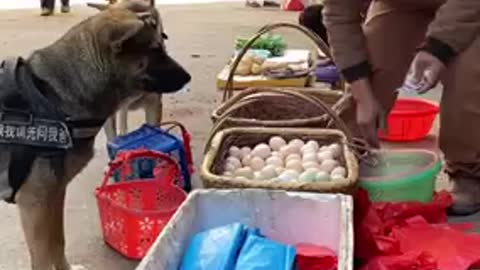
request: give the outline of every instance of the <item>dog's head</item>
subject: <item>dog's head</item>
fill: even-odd
[[[107,57],[103,61],[109,61],[108,65],[116,67],[117,78],[128,81],[124,84],[140,90],[151,92],[166,93],[178,91],[190,82],[191,78],[188,72],[169,56],[164,43],[167,38],[158,12],[148,0],[126,0],[112,5],[100,5],[96,7],[102,12],[93,17],[90,25],[95,28],[88,32],[96,36],[98,47],[101,55]]]

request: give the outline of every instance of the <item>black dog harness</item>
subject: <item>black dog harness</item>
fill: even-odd
[[[8,169],[8,181],[12,192],[10,198],[5,200],[13,204],[16,193],[28,177],[35,158],[39,156],[63,157],[66,151],[74,147],[77,141],[94,138],[104,124],[105,119],[94,119],[80,120],[74,119],[67,115],[46,98],[42,85],[46,84],[36,78],[30,68],[22,58],[14,58],[0,62],[0,147],[6,149],[11,154]]]

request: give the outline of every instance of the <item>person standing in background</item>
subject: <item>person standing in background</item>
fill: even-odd
[[[48,16],[53,15],[55,6],[55,1],[57,0],[40,0],[41,2],[41,16]],[[61,4],[62,4],[61,8],[61,12],[64,13],[66,13],[70,12],[69,0],[61,0]]]

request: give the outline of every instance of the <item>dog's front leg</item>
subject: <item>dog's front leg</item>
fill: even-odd
[[[119,134],[121,135],[125,135],[128,131],[128,107],[126,106],[122,106],[119,111]]]
[[[40,194],[20,191],[17,202],[20,212],[20,216],[25,237],[30,254],[31,266],[32,270],[53,270],[53,257],[52,257],[50,228],[52,220],[50,206],[46,198]]]
[[[63,224],[63,211],[66,186],[62,181],[57,179],[50,166],[49,162],[45,160],[37,160],[31,170],[30,176],[19,191],[16,197],[16,201],[20,211],[20,216],[31,259],[31,266],[32,270],[70,270],[65,255],[65,246]]]
[[[115,114],[108,118],[103,127],[107,138],[107,142],[111,142],[112,141],[117,137],[116,124],[116,114]]]
[[[71,270],[69,263],[67,261],[65,254],[65,244],[64,217],[64,207],[65,203],[66,187],[62,187],[64,188],[60,188],[52,194],[51,201],[51,222],[49,227],[50,231],[51,241],[50,246],[52,249],[52,258],[55,270]]]
[[[151,100],[147,100],[145,104],[145,112],[146,122],[151,125],[157,126],[157,125],[161,124],[163,116],[163,109],[162,96],[160,93],[159,95],[155,95]]]

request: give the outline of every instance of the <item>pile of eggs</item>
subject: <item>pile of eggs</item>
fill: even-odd
[[[305,142],[299,139],[294,139],[288,142],[280,136],[275,136],[270,138],[268,143],[260,143],[253,148],[232,146],[229,150],[229,155],[226,160],[223,174],[237,179],[264,180],[272,180],[288,182],[291,181],[314,182],[327,181],[342,181],[347,175],[347,170],[340,164],[339,159],[342,153],[341,146],[337,143],[321,146],[316,141],[312,140]]]

